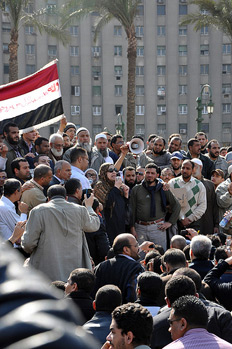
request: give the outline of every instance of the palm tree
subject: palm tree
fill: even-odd
[[[185,16],[181,22],[181,25],[194,24],[194,29],[199,30],[203,26],[211,26],[222,31],[232,40],[232,0],[191,0],[187,3],[194,4],[198,6],[198,10]]]
[[[125,30],[128,42],[127,54],[128,62],[128,73],[127,96],[127,140],[130,140],[134,134],[135,124],[135,78],[136,66],[137,46],[137,42],[134,21],[137,11],[137,7],[140,0],[70,0],[62,7],[62,23],[61,28],[66,28],[72,20],[91,14],[91,12],[98,12],[99,14],[95,30],[95,39],[102,27],[113,19],[117,19]]]
[[[49,13],[48,9],[42,9],[29,14],[26,10],[30,0],[0,0],[0,8],[5,11],[5,15],[9,16],[9,21],[11,24],[10,38],[9,49],[10,56],[9,61],[9,83],[18,79],[18,37],[20,28],[26,24],[30,24],[37,28],[40,33],[45,32],[59,39],[65,44],[67,41],[67,32],[63,30],[57,25],[48,24],[46,18]]]

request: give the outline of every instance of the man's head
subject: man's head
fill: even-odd
[[[19,180],[10,178],[12,179],[6,179],[3,188],[3,192],[5,197],[9,198],[12,202],[16,202],[16,201],[20,200],[21,196],[21,184]]]
[[[5,171],[1,169],[0,170],[0,187],[2,187],[3,186],[6,179],[7,179],[7,175]]]
[[[88,152],[92,151],[91,150],[91,142],[89,130],[84,127],[80,127],[77,131],[76,133],[77,139],[77,144],[78,146],[83,148],[84,149]]]
[[[166,168],[162,169],[160,177],[164,182],[168,183],[170,179],[171,181],[172,177],[173,179],[174,177],[173,171],[169,168]]]
[[[70,137],[65,133],[63,133],[63,146],[65,150],[71,146],[71,144]]]
[[[78,147],[71,149],[70,158],[71,164],[76,167],[83,171],[84,171],[87,169],[89,161],[88,155],[87,151],[84,148]]]
[[[216,139],[212,139],[214,140],[209,141],[208,146],[207,144],[208,152],[209,154],[212,159],[214,160],[218,158],[220,151],[220,147],[219,143]]]
[[[138,297],[143,297],[143,296],[150,299],[150,300],[154,302],[158,299],[162,285],[162,280],[159,274],[155,273],[151,271],[145,271],[138,276],[137,281],[137,291]]]
[[[81,183],[78,179],[74,178],[70,178],[65,184],[65,188],[68,196],[69,195],[74,196],[81,200],[82,194],[82,187]]]
[[[224,157],[226,156],[227,152],[227,147],[221,147],[220,150],[220,155]]]
[[[149,135],[148,139],[146,143],[147,143],[147,150],[152,150],[154,146],[154,139],[159,136],[155,135],[157,134],[153,134]]]
[[[174,171],[175,169],[176,171],[180,169],[182,165],[183,161],[183,156],[180,152],[176,151],[177,152],[173,152],[171,157],[170,160],[171,165]]]
[[[201,145],[199,141],[196,139],[192,138],[190,139],[189,140],[187,144],[188,148],[188,149],[192,157],[198,157],[201,151]]]
[[[211,240],[207,237],[203,235],[197,235],[199,236],[195,236],[191,241],[190,246],[190,255],[192,260],[197,259],[204,260],[208,260],[210,255],[212,244]]]
[[[181,174],[183,178],[184,181],[187,182],[190,180],[193,172],[194,164],[191,160],[184,160],[181,168]]]
[[[174,235],[171,239],[170,243],[170,247],[172,248],[179,249],[183,251],[184,247],[187,245],[186,240],[183,236],[179,235]]]
[[[96,171],[92,168],[90,168],[86,170],[85,173],[85,177],[87,177],[89,181],[90,182],[92,187],[94,187],[98,180],[98,175],[97,171]]]
[[[194,177],[200,180],[202,177],[202,172],[203,164],[201,160],[197,158],[194,158],[191,160],[194,164],[193,173],[192,173]]]
[[[58,196],[63,198],[66,199],[66,189],[61,185],[55,184],[57,185],[54,185],[50,186],[47,192],[47,196],[49,200],[49,201],[53,199],[53,198]]]
[[[139,245],[137,241],[133,235],[129,234],[126,234],[122,233],[124,234],[120,234],[114,239],[113,246],[112,245],[114,252],[115,255],[122,254],[127,255],[131,257],[136,260],[137,260],[140,258],[139,253]]]
[[[102,134],[97,134],[95,137],[95,145],[97,149],[101,154],[103,157],[107,157],[108,155],[108,149],[107,151],[108,144],[107,137],[106,135],[101,133]]]
[[[22,134],[22,136],[24,140],[25,141],[30,144],[31,143],[32,143],[36,140],[37,132],[36,130],[32,130],[32,131],[25,133]]]
[[[18,145],[19,141],[19,129],[17,125],[17,124],[10,122],[6,124],[3,129],[3,134],[6,139],[8,142],[10,144],[14,146],[14,145]]]
[[[224,181],[224,173],[223,171],[219,169],[216,169],[212,171],[211,174],[211,180],[214,184],[216,188],[218,185]]]
[[[29,164],[27,160],[25,158],[21,157],[19,158],[17,158],[12,161],[11,166],[12,172],[13,172],[15,177],[19,178],[20,180],[25,181],[29,180],[31,178]]]
[[[70,122],[68,123],[67,123],[64,129],[64,133],[68,135],[70,140],[72,141],[74,137],[76,132],[76,128],[75,124],[74,124]]]
[[[113,135],[111,139],[111,146],[113,150],[116,154],[120,154],[121,151],[120,148],[123,144],[124,145],[123,137],[121,135],[115,134],[117,135]]]
[[[129,166],[123,169],[123,175],[125,184],[129,186],[131,188],[133,188],[135,186],[137,178],[136,180],[136,172],[134,168],[130,166]]]
[[[174,302],[180,297],[183,296],[190,295],[194,296],[197,295],[196,288],[195,284],[193,280],[187,276],[183,275],[178,275],[180,276],[172,276],[172,278],[166,283],[165,287],[165,291],[166,301],[169,307],[171,307]]]
[[[182,143],[182,139],[179,137],[173,137],[170,141],[168,150],[169,150],[170,153],[177,152],[175,151],[180,151]]]
[[[152,163],[148,164],[147,164],[145,168],[145,180],[149,186],[152,185],[154,185],[156,182],[156,180],[159,176],[159,169],[157,165]]]
[[[139,167],[136,168],[136,178],[137,184],[140,184],[144,178],[145,176],[145,168],[139,166]]]
[[[44,187],[48,186],[52,178],[52,171],[50,167],[46,165],[39,165],[35,168],[34,173],[34,179],[37,183],[43,187]]]
[[[162,264],[164,264],[166,271],[169,272],[177,268],[186,267],[187,265],[187,263],[185,255],[181,250],[174,248],[170,249],[168,249],[162,257]]]
[[[52,154],[55,156],[59,157],[63,155],[63,138],[60,134],[54,133],[56,134],[52,134],[49,139],[49,143],[51,150]]]
[[[173,341],[179,338],[183,337],[184,334],[191,329],[198,328],[202,328],[206,329],[208,322],[208,314],[207,309],[203,302],[196,297],[188,295],[190,296],[183,296],[178,299],[173,303],[171,312],[169,318],[169,323],[170,325],[169,332],[171,332],[171,336]]]
[[[50,148],[48,139],[47,139],[43,137],[38,137],[35,142],[35,148],[37,153],[39,154],[43,154],[48,155]]]
[[[165,149],[165,145],[166,143],[164,138],[162,137],[156,137],[154,140],[154,145],[153,150],[154,154],[159,155],[161,155],[162,154],[164,149]]]
[[[151,337],[152,332],[153,320],[152,316],[149,311],[138,303],[128,303],[118,307],[113,311],[112,316],[112,321],[110,327],[110,332],[106,339],[110,342],[110,348],[121,349],[131,349],[136,347],[140,345],[149,345]]]
[[[206,146],[208,142],[207,135],[203,132],[197,132],[195,135],[195,139],[199,141],[200,145],[202,150],[205,149]]]
[[[122,296],[121,291],[117,286],[109,284],[106,285],[99,288],[96,294],[95,299],[93,303],[93,307],[97,312],[100,311],[104,311],[110,313],[118,306],[121,305],[122,301]]]
[[[54,167],[54,174],[60,179],[66,181],[70,179],[72,173],[71,171],[71,167],[70,163],[64,160],[61,160],[57,161]]]
[[[47,155],[43,154],[40,154],[36,156],[33,159],[34,167],[38,167],[37,166],[42,164],[45,165],[50,166],[50,161],[51,161],[49,157]]]
[[[107,146],[109,148],[111,148],[111,142],[112,134],[111,133],[107,131],[103,131],[102,134],[105,134],[107,138],[107,143],[108,141]]]
[[[199,273],[195,270],[191,268],[187,267],[177,269],[173,274],[173,277],[184,275],[188,277],[194,282],[196,289],[197,293],[199,293],[201,291],[202,283],[201,277]]]
[[[65,285],[65,292],[66,294],[70,294],[71,292],[84,291],[89,295],[92,291],[94,286],[95,281],[95,277],[94,273],[90,270],[85,268],[77,268],[71,272],[67,281]]]

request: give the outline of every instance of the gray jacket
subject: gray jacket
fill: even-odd
[[[210,158],[214,163],[215,167],[215,169],[221,169],[224,173],[226,179],[228,176],[228,164],[224,157],[223,157],[219,155],[217,159],[215,160],[213,160]],[[208,157],[210,156],[208,154],[204,154]]]
[[[168,152],[164,151],[162,155],[157,156],[153,156],[153,154],[151,154],[148,156],[144,153],[141,154],[139,160],[139,165],[144,168],[149,163],[155,163],[162,171],[162,169],[170,166],[170,162],[171,154]]]

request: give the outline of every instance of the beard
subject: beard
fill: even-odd
[[[215,159],[219,156],[219,151],[218,154],[214,154],[211,152],[210,151],[210,156]]]
[[[136,179],[135,182],[131,183],[133,182],[129,182],[125,180],[125,183],[131,190],[137,183]]]
[[[101,149],[99,150],[102,156],[105,158],[108,156],[108,151],[106,147],[105,149]]]
[[[79,146],[87,151],[88,153],[91,152],[91,143],[84,142],[82,143],[78,143],[78,147]]]
[[[53,148],[51,148],[51,152],[52,152],[54,156],[59,157],[63,155],[63,150],[62,148],[59,152],[57,149]]]
[[[7,139],[8,143],[14,145],[18,145],[19,143],[19,138],[18,136],[17,140],[15,140],[11,137],[8,135],[6,139]]]

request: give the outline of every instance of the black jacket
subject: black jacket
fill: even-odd
[[[79,290],[75,292],[72,292],[68,295],[67,295],[66,299],[72,299],[76,305],[81,311],[82,314],[84,318],[82,324],[82,325],[87,321],[91,319],[95,312],[93,308],[93,300],[89,294],[82,290]]]

